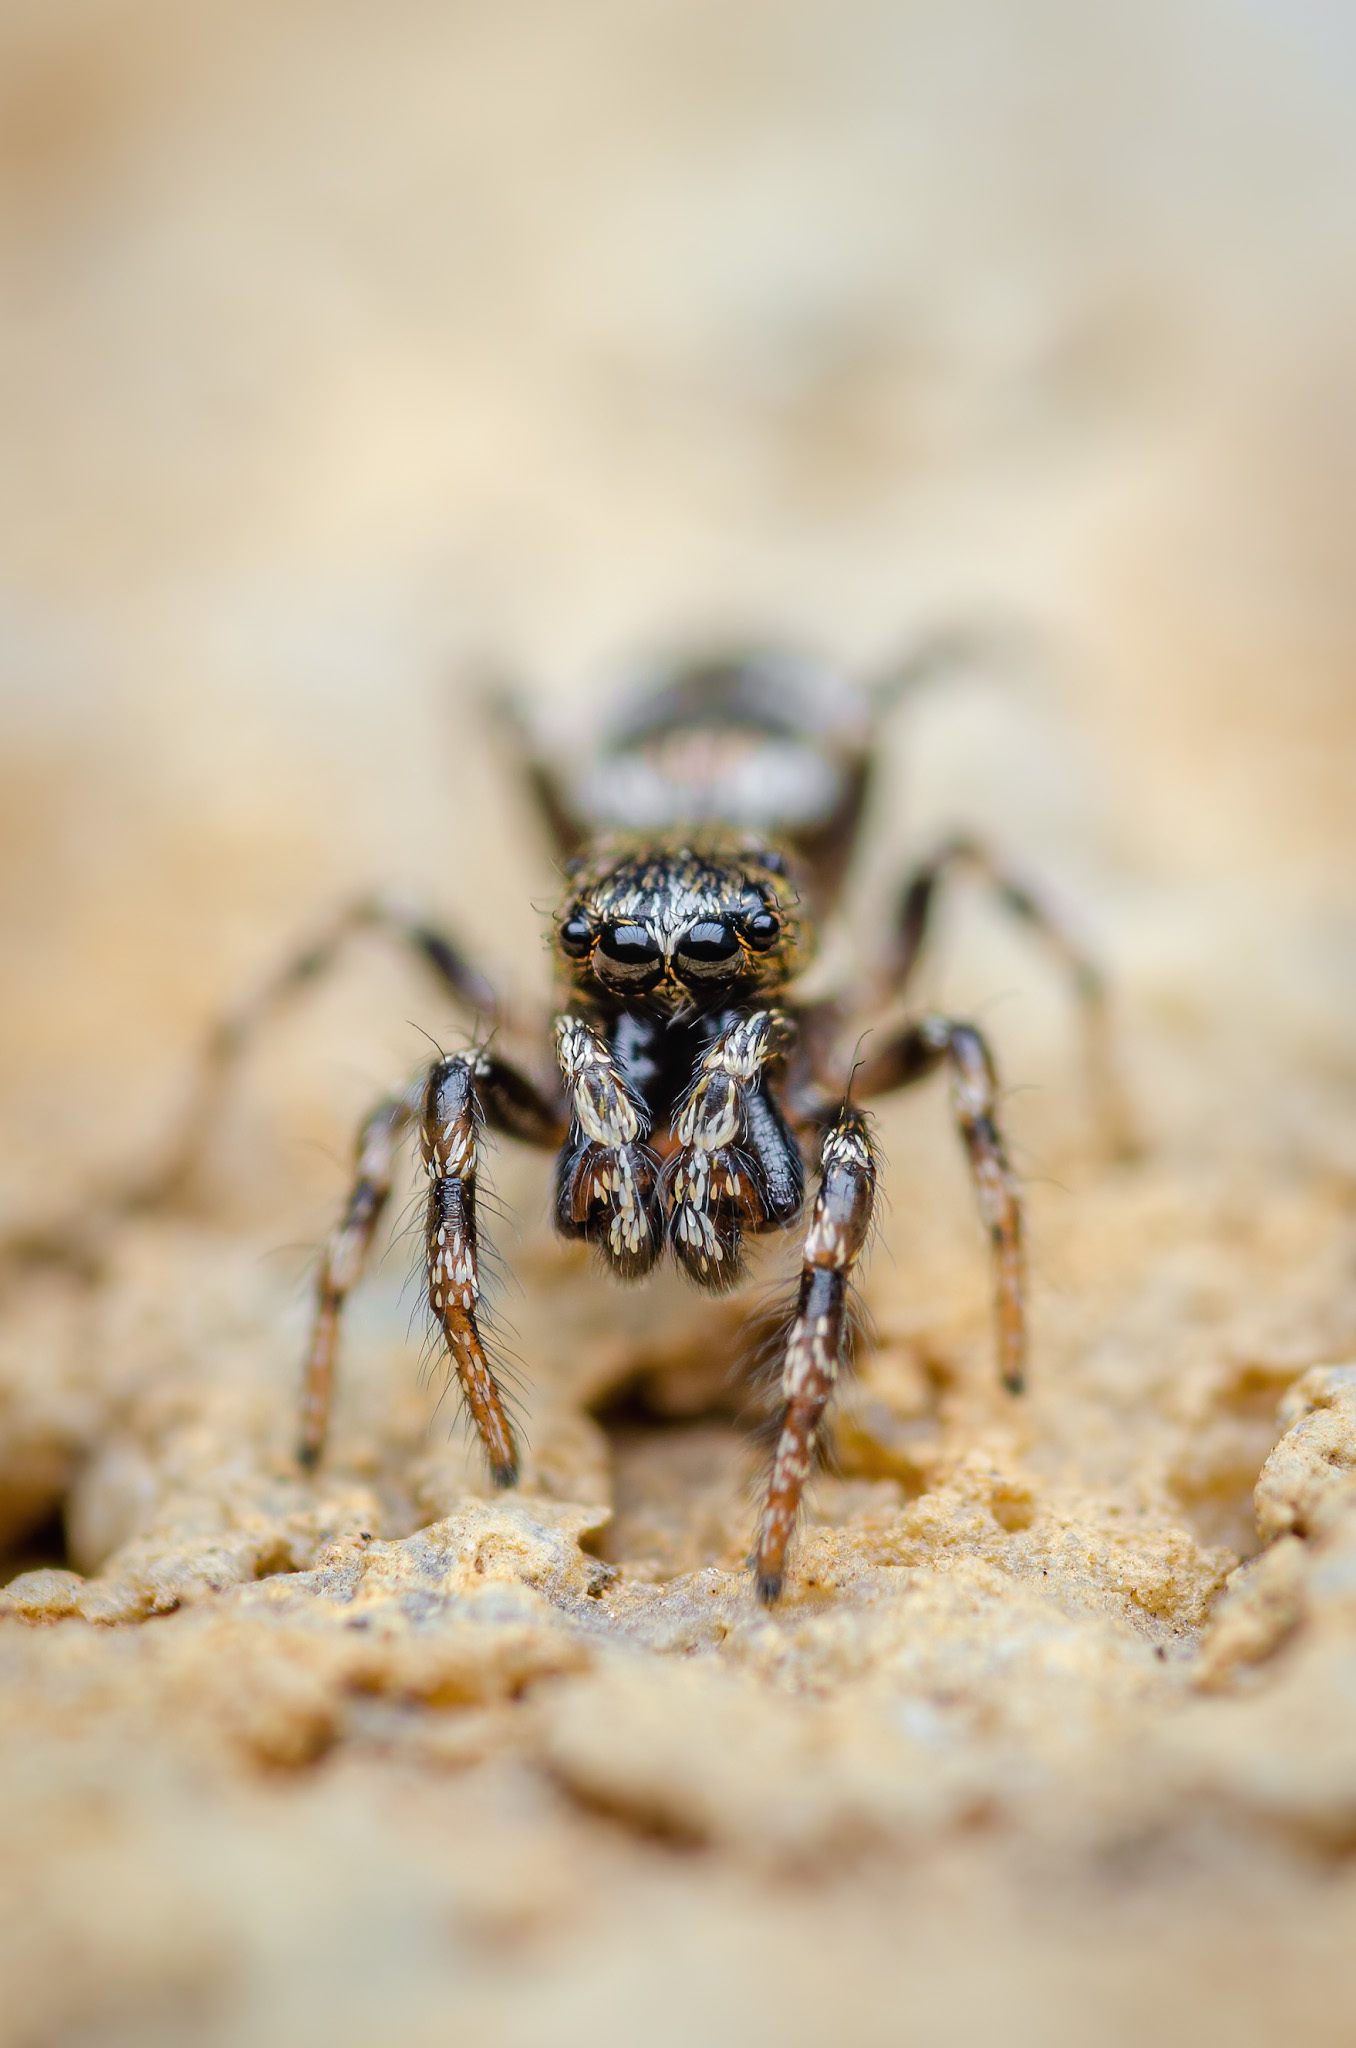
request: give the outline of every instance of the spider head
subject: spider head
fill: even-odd
[[[554,942],[557,957],[579,997],[619,1008],[642,1007],[674,1014],[718,1009],[770,996],[784,986],[799,965],[801,933],[792,912],[798,899],[784,856],[763,844],[715,846],[676,842],[608,849],[574,873],[571,890],[555,923]]]

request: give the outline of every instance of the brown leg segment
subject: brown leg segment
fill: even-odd
[[[540,1148],[558,1146],[565,1132],[559,1109],[516,1069],[486,1053],[473,1053],[438,1062],[415,1091],[382,1104],[364,1124],[358,1147],[357,1174],[345,1213],[329,1242],[321,1268],[314,1325],[304,1374],[300,1462],[314,1467],[323,1452],[333,1388],[335,1357],[344,1302],[359,1278],[390,1191],[394,1150],[403,1132],[419,1120],[423,1161],[430,1180],[426,1233],[429,1303],[447,1342],[453,1365],[498,1484],[510,1484],[516,1475],[516,1452],[497,1385],[486,1361],[476,1317],[480,1296],[475,1206],[477,1154],[481,1124]]]
[[[443,1333],[466,1405],[484,1448],[496,1486],[514,1485],[518,1472],[518,1453],[499,1387],[484,1350],[477,1314],[482,1298],[476,1213],[476,1187],[480,1128],[485,1115],[477,1083],[494,1079],[494,1063],[475,1056],[459,1056],[438,1062],[429,1072],[420,1115],[420,1151],[430,1184],[426,1218],[426,1242],[429,1306]]]
[[[376,1228],[390,1195],[393,1159],[399,1137],[413,1120],[414,1106],[408,1096],[383,1102],[365,1121],[358,1141],[356,1174],[344,1215],[327,1243],[319,1276],[315,1316],[304,1371],[298,1460],[307,1468],[316,1466],[322,1454],[328,1429],[340,1321],[345,1300],[361,1276]]]
[[[797,1310],[784,1355],[781,1384],[784,1406],[758,1539],[755,1566],[757,1596],[765,1603],[775,1602],[783,1587],[787,1552],[813,1460],[821,1416],[835,1388],[845,1353],[849,1279],[869,1234],[876,1186],[876,1168],[866,1117],[845,1103],[825,1134],[821,1158],[821,1178],[806,1238]]]
[[[1131,1122],[1113,1057],[1108,992],[1102,971],[1080,943],[1065,918],[1042,892],[1011,870],[982,844],[967,835],[948,839],[913,873],[902,895],[888,977],[889,992],[901,996],[911,978],[928,935],[940,886],[947,877],[961,870],[976,874],[990,886],[1000,904],[1039,935],[1070,979],[1082,1022],[1089,1093],[1111,1149],[1119,1156],[1130,1156],[1136,1148]]]
[[[997,1078],[988,1044],[975,1026],[931,1015],[908,1026],[861,1065],[856,1084],[863,1095],[875,1095],[918,1082],[944,1061],[950,1063],[954,1107],[959,1130],[969,1157],[981,1215],[989,1231],[994,1253],[999,1366],[1003,1382],[1015,1394],[1023,1389],[1026,1363],[1025,1268],[1020,1196],[996,1120]]]

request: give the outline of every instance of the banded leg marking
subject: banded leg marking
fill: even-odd
[[[1089,1096],[1109,1146],[1119,1156],[1130,1156],[1136,1148],[1132,1122],[1114,1060],[1108,989],[1103,972],[1077,937],[1067,918],[1039,889],[1011,869],[980,842],[965,834],[945,840],[909,879],[901,899],[893,957],[889,969],[889,984],[896,996],[904,992],[926,942],[940,886],[949,874],[968,869],[989,885],[1000,904],[1039,935],[1068,976],[1081,1018]]]
[[[761,1088],[764,1067],[787,1052],[795,1035],[787,1017],[768,1009],[738,1020],[725,1029],[706,1053],[673,1128],[680,1147],[671,1174],[670,1232],[676,1256],[696,1283],[717,1290],[733,1285],[740,1275],[743,1230],[789,1221],[798,1210],[804,1187],[799,1151]]]
[[[989,1234],[994,1257],[997,1340],[1001,1378],[1011,1393],[1024,1389],[1027,1351],[1025,1262],[1021,1197],[996,1118],[998,1083],[991,1051],[978,1027],[933,1015],[908,1025],[863,1064],[857,1084],[865,1096],[915,1084],[945,1060],[950,1066],[955,1117],[969,1160],[980,1212]]]
[[[561,1155],[557,1187],[556,1220],[561,1233],[596,1243],[620,1277],[639,1277],[653,1266],[663,1242],[655,1162],[645,1143],[649,1124],[627,1090],[607,1045],[593,1027],[571,1014],[555,1022],[557,1057],[571,1111],[570,1139]]]
[[[478,1322],[481,1295],[476,1217],[476,1187],[480,1130],[484,1116],[477,1085],[483,1069],[488,1078],[492,1065],[481,1057],[460,1055],[436,1063],[430,1071],[423,1095],[420,1117],[420,1152],[430,1184],[426,1215],[428,1305],[443,1334],[469,1412],[485,1450],[496,1486],[514,1485],[518,1472],[518,1452],[497,1381],[486,1357]]]
[[[981,1215],[989,1233],[994,1259],[995,1305],[999,1366],[1003,1383],[1011,1393],[1021,1393],[1025,1384],[1027,1353],[1025,1257],[1020,1193],[996,1120],[997,1079],[990,1049],[975,1027],[936,1020],[930,1028],[944,1043],[952,1069],[952,1097],[957,1124],[969,1158]]]
[[[322,1455],[328,1430],[340,1321],[344,1303],[361,1276],[378,1223],[389,1199],[394,1155],[400,1137],[413,1120],[414,1105],[409,1096],[384,1100],[363,1124],[358,1141],[355,1176],[344,1214],[328,1240],[321,1264],[310,1343],[304,1367],[298,1459],[303,1466],[314,1467]]]
[[[866,1242],[873,1213],[877,1174],[867,1120],[857,1108],[843,1104],[823,1140],[820,1183],[806,1237],[797,1310],[784,1355],[781,1382],[783,1409],[757,1544],[755,1566],[757,1594],[764,1603],[775,1602],[783,1587],[787,1552],[813,1461],[821,1418],[836,1385],[846,1352],[849,1279]]]
[[[559,1110],[525,1074],[485,1052],[439,1062],[415,1089],[382,1103],[364,1123],[358,1143],[356,1176],[345,1212],[328,1243],[319,1275],[316,1310],[304,1374],[299,1462],[313,1467],[323,1454],[333,1390],[335,1359],[344,1304],[361,1274],[390,1192],[395,1149],[405,1131],[420,1121],[424,1163],[430,1178],[427,1248],[430,1304],[447,1340],[454,1366],[499,1483],[508,1483],[516,1457],[498,1391],[485,1359],[475,1315],[479,1299],[475,1218],[475,1177],[479,1123],[529,1144],[553,1149],[565,1135]]]

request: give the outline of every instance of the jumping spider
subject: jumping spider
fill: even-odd
[[[833,913],[864,812],[887,690],[860,690],[798,656],[757,652],[671,666],[620,704],[590,762],[574,770],[548,758],[521,718],[511,718],[520,764],[555,843],[567,885],[550,934],[560,986],[550,1082],[528,1074],[497,1049],[514,1021],[458,947],[440,932],[381,903],[358,906],[216,1033],[205,1070],[206,1097],[216,1096],[253,1026],[285,994],[320,971],[353,928],[377,924],[411,944],[462,1008],[494,1027],[473,1050],[436,1059],[412,1089],[381,1102],[363,1123],[349,1202],[324,1251],[305,1373],[299,1460],[314,1467],[325,1447],[340,1319],[390,1195],[397,1144],[415,1131],[428,1181],[425,1239],[428,1304],[498,1486],[516,1483],[519,1450],[483,1336],[477,1174],[486,1131],[556,1153],[554,1216],[559,1233],[589,1242],[618,1279],[637,1281],[669,1253],[698,1287],[722,1292],[740,1281],[744,1235],[792,1228],[804,1213],[807,1147],[815,1170],[795,1308],[781,1348],[778,1432],[753,1559],[758,1596],[775,1602],[826,1406],[849,1356],[849,1284],[871,1228],[878,1173],[866,1101],[949,1068],[956,1119],[994,1255],[1000,1377],[1014,1395],[1022,1389],[1026,1355],[1022,1207],[996,1115],[998,1088],[989,1044],[975,1024],[939,1015],[899,1016],[941,883],[961,868],[976,872],[1058,952],[1070,971],[1105,1087],[1105,1002],[1100,976],[1042,901],[969,837],[946,840],[909,877],[870,985],[808,1001],[796,991],[818,927]]]

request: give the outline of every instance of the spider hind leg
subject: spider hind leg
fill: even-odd
[[[980,1213],[989,1235],[993,1253],[998,1354],[1002,1382],[1012,1394],[1024,1390],[1027,1349],[1025,1248],[1021,1196],[997,1120],[998,1082],[993,1057],[984,1035],[973,1025],[933,1014],[904,1026],[863,1064],[857,1079],[862,1094],[878,1094],[918,1083],[945,1062],[951,1070],[953,1108],[957,1127],[967,1153]]]

